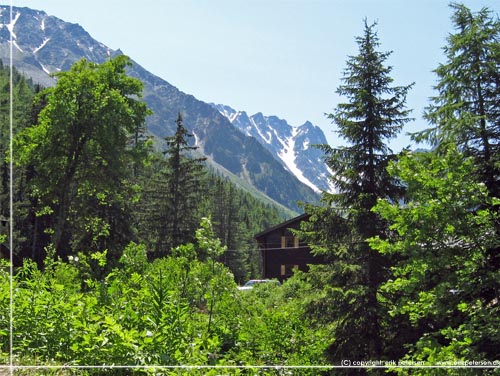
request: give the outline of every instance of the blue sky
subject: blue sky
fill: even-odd
[[[416,84],[408,96],[407,106],[413,110],[414,121],[406,126],[402,134],[391,146],[396,150],[411,143],[403,134],[425,128],[426,124],[421,115],[433,91],[435,76],[432,72],[444,58],[441,48],[446,44],[445,38],[451,31],[449,1],[439,0],[209,0],[89,0],[81,1],[57,0],[12,0],[13,6],[26,6],[41,10],[69,22],[80,24],[96,39],[113,49],[120,49],[144,67],[187,93],[207,102],[222,103],[251,114],[262,112],[266,115],[276,115],[287,120],[291,125],[298,126],[308,120],[321,127],[331,145],[340,145],[344,143],[335,133],[335,128],[325,116],[324,112],[331,112],[342,99],[335,94],[348,56],[357,54],[356,36],[362,35],[364,17],[370,23],[377,20],[381,51],[394,51],[386,63],[393,66],[394,85]],[[500,14],[500,2],[496,0],[468,0],[461,2],[473,10],[487,7]]]

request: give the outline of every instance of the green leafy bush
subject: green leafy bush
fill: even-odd
[[[67,262],[57,258],[52,248],[47,249],[47,256],[42,269],[29,259],[17,270],[12,281],[13,291],[13,349],[16,365],[96,366],[109,365],[132,366],[236,366],[324,364],[322,356],[325,332],[310,327],[303,319],[302,294],[307,292],[306,285],[300,278],[293,278],[282,286],[260,286],[251,291],[238,291],[231,271],[216,260],[225,250],[214,236],[209,219],[204,221],[196,235],[197,243],[177,247],[170,256],[149,262],[146,257],[147,248],[140,244],[130,243],[124,250],[117,267],[105,274],[105,252],[69,257]],[[0,267],[0,326],[1,356],[7,361],[9,350],[9,322],[10,286],[8,268]],[[127,374],[133,373],[154,374],[211,374],[215,369],[152,369],[141,368],[83,369],[58,370],[64,374]],[[229,367],[223,372],[234,374],[276,374],[277,370],[257,369],[252,371]],[[55,374],[57,369],[40,369],[38,373]]]

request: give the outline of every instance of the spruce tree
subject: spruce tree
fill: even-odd
[[[167,254],[172,248],[194,240],[194,234],[200,222],[201,216],[199,212],[199,205],[205,189],[203,185],[203,178],[205,174],[204,164],[205,158],[196,158],[191,155],[198,147],[190,146],[188,140],[192,136],[184,126],[182,117],[180,112],[176,121],[176,133],[172,136],[166,137],[167,148],[164,153],[166,158],[165,169],[162,179],[164,179],[163,191],[160,195],[163,201],[160,205],[159,222],[158,256]]]
[[[211,204],[211,216],[215,234],[221,241],[222,245],[226,247],[226,250],[221,257],[221,261],[231,270],[236,280],[241,283],[249,277],[247,259],[246,261],[248,251],[242,235],[243,229],[242,212],[254,209],[249,207],[242,207],[238,202],[243,193],[236,188],[229,180],[218,177],[212,177]],[[250,240],[253,235],[249,235]]]
[[[452,21],[456,31],[448,37],[444,50],[447,61],[435,70],[439,80],[435,88],[437,95],[432,98],[432,102],[426,110],[425,116],[430,122],[432,127],[414,136],[418,140],[425,140],[435,146],[438,153],[442,150],[446,151],[450,143],[455,144],[463,151],[466,157],[474,157],[477,166],[476,173],[478,180],[485,184],[492,197],[500,198],[500,69],[500,21],[485,7],[475,14],[462,4],[450,4],[453,10]],[[497,231],[500,231],[500,224],[497,224]]]
[[[0,64],[0,216],[5,223],[3,230],[8,229],[5,221],[10,215],[10,184],[12,178],[13,190],[13,220],[13,249],[14,259],[17,264],[22,258],[30,242],[31,224],[29,213],[30,204],[26,185],[27,169],[17,167],[11,177],[8,158],[9,154],[9,123],[10,88],[9,69]],[[14,68],[12,80],[13,86],[12,94],[13,98],[13,125],[13,131],[14,135],[22,131],[28,124],[28,116],[34,93],[33,85]]]
[[[377,235],[382,236],[386,230],[386,223],[371,210],[379,198],[399,199],[402,194],[402,187],[386,173],[386,166],[394,156],[386,142],[396,136],[409,119],[409,110],[405,109],[406,95],[411,86],[391,86],[393,80],[390,76],[392,68],[384,65],[391,52],[378,52],[379,40],[374,28],[376,24],[368,25],[365,19],[364,35],[356,39],[359,49],[359,55],[349,57],[342,81],[336,93],[348,99],[345,103],[340,103],[328,117],[338,128],[338,133],[349,145],[336,148],[325,145],[321,146],[327,155],[326,162],[333,172],[332,180],[337,190],[335,194],[324,193],[322,199],[326,207],[307,206],[306,210],[311,216],[310,222],[305,229],[314,250],[330,256],[331,262],[330,266],[312,268],[320,277],[321,283],[327,285],[324,294],[310,305],[311,313],[322,320],[334,323],[333,342],[329,349],[330,358],[335,362],[345,359],[379,359],[383,354],[383,311],[377,300],[377,290],[387,275],[390,260],[369,248],[367,239]]]

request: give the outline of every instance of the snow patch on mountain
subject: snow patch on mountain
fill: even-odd
[[[6,25],[7,28],[11,34],[13,39],[16,39],[17,37],[15,33],[14,32],[14,27],[19,18],[21,14],[20,12],[17,12],[15,16],[10,23]],[[21,52],[23,51],[20,48]],[[18,46],[15,47],[19,48]]]
[[[43,64],[39,63],[44,72],[48,74],[49,75],[51,74],[50,70],[46,68]]]
[[[24,52],[20,46],[19,48],[19,45],[15,42],[17,41],[13,40],[13,44],[20,52]]]
[[[254,117],[250,117],[249,119],[253,127],[258,133],[261,139],[265,141],[267,144],[271,144],[272,140],[272,135],[270,131],[268,130],[265,132],[266,134],[263,133],[262,130],[256,122]],[[248,129],[248,128],[249,127],[245,128]]]
[[[297,132],[296,127],[292,132],[292,137],[285,140],[279,139],[283,146],[282,151],[278,153],[279,158],[283,161],[288,170],[294,174],[300,181],[308,186],[317,192],[320,192],[320,189],[304,176],[303,171],[297,166],[296,162],[295,141],[294,137]]]
[[[49,42],[51,38],[45,38],[40,46],[34,49],[33,52],[34,53],[36,53],[44,47],[47,43],[48,42]]]
[[[331,172],[325,164],[323,152],[317,148],[313,147],[314,144],[327,144],[326,138],[321,129],[308,122],[298,127],[290,126],[287,121],[274,116],[265,116],[260,112],[250,116],[244,111],[238,111],[226,105],[211,105],[229,120],[232,124],[246,135],[255,138],[272,153],[277,160],[300,181],[317,192],[325,191],[333,192],[334,188],[329,178]]]

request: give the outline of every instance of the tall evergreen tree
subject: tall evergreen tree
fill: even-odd
[[[221,239],[222,244],[226,249],[220,260],[232,271],[235,278],[240,283],[249,278],[248,251],[248,246],[244,242],[243,236],[244,224],[242,218],[243,211],[256,210],[248,205],[244,206],[239,205],[240,198],[243,196],[243,192],[239,191],[234,184],[230,183],[227,179],[223,179],[219,177],[214,177],[211,184],[212,188],[211,193],[211,217],[215,232],[218,238]],[[248,238],[251,239],[252,235],[251,233]]]
[[[431,123],[432,127],[416,135],[416,139],[428,141],[438,148],[446,151],[450,143],[457,145],[466,155],[474,158],[477,166],[476,173],[479,180],[485,184],[492,197],[500,197],[500,27],[500,21],[485,7],[475,14],[462,4],[450,4],[453,10],[452,21],[456,31],[448,37],[448,43],[444,50],[447,61],[435,70],[439,80],[435,88],[437,95],[432,98],[432,103],[426,110],[425,116]],[[500,233],[500,223],[496,226]]]
[[[8,68],[4,68],[0,61],[0,183],[0,216],[5,221],[10,215],[10,184],[12,178],[13,190],[14,217],[13,232],[13,252],[16,262],[20,260],[30,241],[31,223],[29,216],[30,203],[28,198],[26,186],[27,168],[16,168],[12,177],[10,173],[10,168],[8,159],[10,139],[9,135],[10,77],[10,72]],[[13,68],[13,75],[12,79],[13,87],[12,93],[13,97],[13,130],[14,136],[26,127],[29,121],[29,111],[34,94],[34,89],[32,83],[20,74],[17,70]],[[5,231],[8,226],[4,226]]]
[[[481,209],[487,209],[495,231],[484,235],[497,241],[483,242],[488,245],[481,255],[485,260],[475,272],[475,280],[481,280],[481,286],[474,284],[480,292],[476,297],[482,299],[487,305],[493,299],[498,299],[500,289],[497,276],[500,270],[500,183],[500,22],[499,17],[486,8],[473,12],[462,4],[450,4],[453,11],[451,19],[456,32],[449,35],[444,51],[447,61],[435,70],[439,80],[435,88],[437,92],[425,114],[431,124],[430,128],[416,135],[416,139],[429,141],[436,146],[435,150],[438,157],[442,157],[449,144],[457,145],[465,158],[472,158],[474,162],[473,172],[476,182],[485,185],[489,196],[480,207],[475,208],[479,214]],[[488,348],[489,356],[495,355]]]
[[[402,187],[385,172],[388,162],[394,157],[386,142],[396,136],[408,119],[409,110],[405,109],[406,95],[411,86],[391,86],[393,80],[389,75],[392,69],[384,64],[391,52],[378,52],[379,40],[374,28],[376,24],[368,25],[365,19],[364,35],[356,39],[359,49],[359,54],[348,59],[342,85],[338,88],[337,93],[348,98],[347,102],[339,104],[333,113],[327,116],[338,126],[338,133],[351,145],[337,148],[326,145],[321,146],[327,155],[326,162],[333,172],[332,180],[337,188],[337,194],[324,193],[322,199],[326,207],[307,206],[305,210],[311,214],[310,224],[306,228],[310,243],[315,245],[316,251],[331,256],[331,266],[312,268],[323,275],[322,283],[328,284],[324,295],[311,305],[312,310],[319,306],[318,316],[322,315],[320,311],[328,304],[328,320],[334,323],[333,342],[330,347],[330,357],[334,361],[347,358],[366,359],[379,359],[383,354],[383,338],[385,334],[382,325],[383,310],[377,302],[377,289],[387,276],[389,260],[369,247],[367,239],[377,235],[383,235],[386,230],[386,223],[371,210],[379,198],[388,198],[395,200],[401,197]]]
[[[188,140],[192,136],[184,126],[180,112],[176,121],[177,128],[174,135],[165,138],[168,147],[165,152],[166,162],[163,176],[164,182],[160,196],[162,200],[159,216],[159,232],[157,256],[165,255],[174,247],[194,240],[194,234],[202,216],[198,210],[202,195],[205,189],[202,183],[205,173],[204,164],[205,158],[195,158],[190,154],[198,148],[194,146],[190,146]]]

